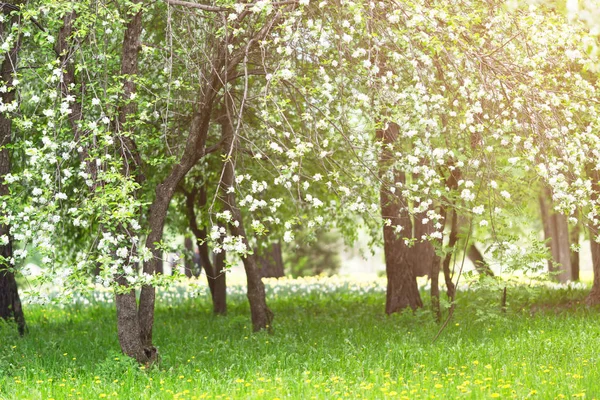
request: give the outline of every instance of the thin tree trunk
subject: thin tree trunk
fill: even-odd
[[[494,274],[490,267],[485,260],[483,256],[474,243],[471,243],[467,251],[467,255],[473,264],[477,272],[481,275],[494,276]]]
[[[260,261],[261,266],[260,272],[262,277],[271,278],[279,278],[285,276],[283,260],[282,253],[281,243],[279,242],[272,243],[269,249],[263,254],[259,254],[258,257]],[[254,252],[258,254],[256,249]]]
[[[0,236],[8,238],[8,242],[4,245],[0,245],[0,318],[7,319],[14,319],[17,325],[18,331],[22,336],[26,331],[26,324],[17,285],[10,261],[13,257],[12,238],[9,225],[0,225]],[[11,162],[9,149],[12,139],[12,127],[11,118],[3,112],[0,116],[0,196],[10,196],[10,191],[4,178],[11,170]],[[1,77],[2,81],[8,88],[1,96],[3,104],[9,104],[15,100],[15,92],[12,85],[22,38],[20,33],[15,43],[6,55],[2,63]],[[11,29],[12,25],[19,23],[20,17],[16,15],[8,22],[0,25],[3,34]],[[19,5],[23,2],[14,2],[13,5]]]
[[[570,249],[571,270],[571,280],[576,281],[580,280],[580,252]],[[578,249],[580,241],[581,229],[579,219],[579,209],[576,212],[576,217],[578,218],[578,222],[572,225],[569,236],[569,241],[571,246]]]
[[[597,242],[598,232],[597,230],[590,227],[590,245],[592,257],[593,277],[593,281],[592,288],[586,300],[586,303],[591,306],[596,306],[600,304],[600,243]]]
[[[197,223],[195,209],[196,196],[198,193],[198,203],[200,208],[206,207],[206,191],[203,185],[198,191],[184,192],[186,199],[186,211],[190,228],[195,237],[199,251],[199,258],[206,275],[213,305],[213,309],[214,313],[223,315],[227,312],[226,297],[226,274],[222,272],[225,268],[226,253],[223,251],[215,255],[214,267],[209,256],[210,252],[207,241],[207,233],[205,228],[200,228]]]
[[[226,267],[226,253],[224,250],[214,255],[214,261],[215,275],[213,279],[214,283],[214,289],[212,294],[213,306],[213,310],[216,315],[225,315],[227,312],[227,307],[226,274],[224,271]]]
[[[439,289],[439,280],[441,257],[435,253],[432,260],[430,276],[431,278],[431,288],[430,290],[431,294],[432,310],[435,316],[437,322],[441,322],[441,313]]]
[[[589,228],[590,245],[592,257],[593,279],[592,288],[586,300],[586,303],[591,306],[595,306],[600,305],[600,243],[597,241],[600,240],[600,234],[599,227],[590,223]],[[600,197],[600,175],[599,171],[595,169],[595,166],[589,165],[587,167],[587,173],[592,182],[592,194],[591,199],[594,205]]]
[[[380,129],[376,132],[378,140],[382,142],[383,148],[379,160],[379,176],[381,181],[380,196],[381,217],[385,222],[383,227],[384,251],[386,266],[387,283],[386,302],[386,313],[389,314],[401,311],[409,307],[414,310],[423,306],[410,258],[409,249],[402,236],[412,236],[412,225],[406,204],[399,193],[393,193],[389,190],[396,183],[405,183],[404,173],[393,170],[394,183],[386,178],[389,169],[393,167],[393,153],[392,148],[397,139],[398,133],[398,125],[391,124],[385,129]],[[399,234],[395,233],[397,228],[401,229]]]
[[[448,298],[453,301],[455,297],[455,286],[452,279],[450,268],[451,259],[454,254],[455,249],[458,239],[458,217],[456,209],[452,209],[452,215],[451,230],[450,230],[448,246],[450,250],[446,255],[443,261],[442,267],[446,285]]]
[[[226,116],[221,118],[222,134],[225,161],[224,163],[221,184],[221,189],[224,194],[224,207],[232,213],[232,223],[229,224],[229,228],[232,235],[241,238],[247,249],[250,249],[245,229],[241,212],[236,203],[235,193],[229,189],[235,186],[235,166],[234,161],[236,141],[231,119]],[[252,254],[247,254],[242,257],[247,279],[247,295],[250,306],[253,329],[255,331],[266,329],[270,329],[272,325],[273,314],[267,305],[266,298],[265,288],[261,278],[256,255]],[[228,92],[224,96],[229,96]]]
[[[539,198],[546,243],[550,251],[552,256],[548,263],[548,267],[550,272],[554,273],[561,272],[554,278],[563,283],[571,279],[571,258],[569,242],[569,234],[567,217],[561,214],[554,212],[552,208],[552,198],[550,189],[546,188]]]

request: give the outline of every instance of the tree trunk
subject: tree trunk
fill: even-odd
[[[597,241],[600,240],[600,234],[599,227],[592,222],[589,225],[589,233],[592,258],[593,278],[592,288],[586,300],[587,304],[591,306],[595,306],[600,305],[600,243]],[[588,164],[587,169],[588,178],[590,176],[592,183],[592,193],[591,198],[593,207],[600,197],[600,172],[594,168],[596,167]]]
[[[564,283],[571,279],[571,258],[569,242],[569,233],[567,216],[554,212],[552,205],[552,198],[550,190],[546,188],[539,198],[545,239],[552,256],[548,263],[549,271],[553,273],[560,272],[555,278],[560,282]]]
[[[434,256],[432,260],[430,276],[431,278],[431,288],[430,290],[431,294],[432,310],[435,316],[437,322],[441,322],[441,311],[439,293],[439,280],[441,257],[434,253]]]
[[[10,270],[11,266],[10,260],[13,258],[12,239],[9,225],[0,225],[0,236],[5,236],[9,241],[4,245],[0,245],[0,318],[7,319],[15,319],[19,332],[22,336],[26,331],[26,325],[14,273]],[[3,112],[0,116],[0,196],[10,196],[10,191],[4,179],[7,174],[11,172],[11,162],[9,148],[12,138],[12,126],[10,117]],[[18,60],[18,56],[22,38],[20,33],[15,43],[6,55],[2,63],[1,77],[2,81],[9,89],[1,95],[2,103],[7,104],[15,101],[15,92],[12,87],[13,77]],[[3,34],[11,29],[12,25],[19,22],[19,16],[15,16],[8,22],[0,25]],[[14,5],[19,5],[23,2],[13,2]]]
[[[151,364],[156,360],[157,352],[155,348],[151,346],[146,346],[142,343],[141,336],[135,291],[128,288],[128,284],[124,277],[120,277],[116,279],[120,286],[119,290],[115,296],[115,301],[117,317],[117,329],[120,346],[124,354],[133,358],[141,364]]]
[[[212,294],[213,308],[214,314],[219,315],[225,315],[227,312],[227,304],[226,299],[227,295],[226,288],[226,274],[224,271],[226,267],[226,253],[224,250],[219,253],[214,255],[214,260],[215,274],[213,279],[214,287]]]
[[[591,306],[596,306],[600,304],[600,243],[597,242],[599,232],[595,228],[590,227],[590,244],[592,256],[593,278],[593,283],[592,288],[586,300],[586,303]]]
[[[433,222],[429,221],[423,225],[423,219],[427,218],[426,212],[419,214],[415,215],[414,220],[414,237],[417,241],[409,251],[412,257],[412,263],[415,276],[425,276],[430,274],[431,270],[431,266],[434,261],[435,254],[435,250],[433,245],[430,241],[421,239],[423,236],[430,235],[434,230]]]
[[[225,161],[223,167],[223,171],[221,183],[221,188],[224,194],[224,207],[232,213],[232,221],[229,226],[230,231],[233,236],[240,237],[248,250],[250,249],[241,213],[237,205],[234,191],[229,191],[235,184],[235,166],[234,162],[236,139],[231,119],[227,116],[223,116],[221,120],[223,144]],[[273,312],[267,307],[265,288],[261,278],[256,255],[247,253],[242,259],[247,277],[247,295],[250,306],[252,322],[254,331],[259,331],[265,329],[270,329],[273,317]],[[224,96],[230,96],[227,92]]]
[[[395,188],[395,183],[405,183],[405,174],[393,169],[393,144],[397,141],[398,125],[390,124],[387,128],[377,130],[377,137],[382,143],[383,147],[379,160],[379,177],[381,181],[380,196],[381,216],[384,221],[383,232],[387,280],[386,307],[386,313],[389,314],[401,311],[409,307],[414,310],[423,306],[410,257],[409,248],[402,236],[412,236],[412,225],[406,204],[400,194],[392,192],[390,188]],[[390,169],[392,169],[393,182],[386,178]],[[396,229],[401,229],[398,235]]]
[[[471,243],[468,249],[467,255],[473,264],[477,272],[481,275],[494,276],[493,272],[485,260],[483,256],[474,243]]]
[[[260,268],[261,277],[270,278],[279,278],[285,276],[283,260],[282,253],[281,243],[279,241],[272,244],[268,250],[265,250],[264,254],[258,255],[259,260],[262,267]],[[254,251],[257,253],[258,249]]]
[[[456,245],[458,240],[458,215],[455,208],[452,211],[452,219],[448,245],[449,251],[444,258],[442,267],[444,275],[447,291],[448,298],[453,301],[455,297],[455,286],[452,280],[452,277],[450,269],[450,265],[452,257],[456,249]]]
[[[580,256],[579,252],[572,249],[570,249],[571,273],[571,280],[576,281],[580,281]],[[578,248],[580,241],[581,229],[579,219],[579,210],[577,210],[576,215],[578,222],[572,225],[570,230],[569,239],[570,245]]]
[[[207,232],[204,227],[200,228],[197,223],[196,219],[195,206],[196,198],[198,195],[198,206],[203,209],[206,205],[206,191],[203,185],[199,190],[195,190],[191,192],[184,192],[186,199],[186,212],[190,229],[196,238],[196,242],[198,247],[200,262],[205,272],[209,289],[213,303],[213,309],[214,313],[223,315],[227,312],[226,297],[226,275],[223,271],[225,268],[226,253],[223,251],[214,255],[214,266],[211,261],[210,256],[210,251],[207,241]]]
[[[135,359],[140,363],[152,363],[156,357],[156,350],[150,343],[142,340],[142,333],[136,299],[135,291],[129,288],[129,284],[124,277],[116,277],[117,287],[115,294],[115,300],[117,315],[117,327],[119,340],[123,353]],[[140,39],[142,28],[142,13],[140,9],[131,19],[126,26],[122,46],[121,73],[129,77],[136,75],[139,50],[141,46]],[[130,168],[136,168],[130,161],[137,159],[137,155],[132,156],[135,146],[130,143],[131,139],[123,137],[124,141],[121,150],[123,173],[129,175],[133,172]],[[117,131],[122,132],[127,119],[135,110],[133,103],[128,103],[119,109],[116,124]],[[135,90],[134,80],[126,78],[123,84],[123,101],[128,101]]]

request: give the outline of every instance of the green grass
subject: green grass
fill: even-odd
[[[156,315],[155,338],[161,357],[158,365],[146,371],[120,354],[116,337],[115,312],[110,304],[75,305],[64,308],[32,306],[26,308],[30,334],[20,339],[11,325],[0,324],[0,399],[118,398],[123,399],[211,398],[321,399],[338,398],[474,399],[497,398],[545,398],[600,397],[600,322],[599,313],[580,304],[586,293],[583,289],[525,291],[511,288],[508,298],[510,305],[506,315],[499,311],[499,294],[483,291],[462,292],[454,319],[436,342],[431,342],[439,328],[428,311],[389,316],[383,314],[384,295],[380,286],[290,281],[271,285],[269,303],[276,315],[274,333],[251,334],[248,308],[242,294],[231,295],[228,317],[213,317],[207,297],[187,298],[183,292],[163,298]]]

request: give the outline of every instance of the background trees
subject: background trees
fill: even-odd
[[[3,209],[3,266],[0,281],[10,298],[0,315],[15,317],[24,330],[13,274],[30,253],[40,257],[44,273],[30,282],[36,294],[43,298],[43,284],[59,286],[66,297],[86,288],[91,279],[114,290],[122,351],[144,364],[156,358],[152,337],[156,287],[172,281],[161,273],[165,246],[165,225],[181,230],[182,220],[193,233],[217,313],[225,313],[225,268],[239,260],[245,267],[254,330],[271,328],[272,319],[261,278],[261,265],[274,242],[304,262],[298,246],[336,230],[350,244],[365,230],[371,233],[373,246],[383,245],[388,283],[386,313],[423,306],[416,276],[429,275],[433,299],[439,299],[439,275],[442,271],[448,298],[452,301],[463,270],[462,254],[476,260],[476,266],[488,276],[493,266],[539,269],[541,259],[525,258],[518,248],[528,246],[527,233],[538,235],[530,222],[520,227],[530,203],[541,193],[544,229],[554,261],[570,270],[568,227],[587,225],[592,240],[597,237],[599,144],[594,53],[586,53],[587,29],[542,6],[515,7],[499,2],[370,2],[362,1],[210,3],[206,4],[171,0],[147,4],[138,0],[79,2],[33,0],[3,11],[13,19],[4,21],[1,162]],[[594,285],[589,301],[595,304],[599,285]],[[484,256],[473,247],[474,239],[483,244]],[[333,255],[319,263],[336,263]]]

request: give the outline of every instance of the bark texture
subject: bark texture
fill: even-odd
[[[120,346],[124,354],[133,358],[141,364],[151,364],[156,360],[157,352],[154,347],[145,346],[142,342],[141,338],[136,297],[135,291],[128,288],[127,281],[122,277],[116,278],[123,292],[120,292],[115,295],[115,299],[117,318],[117,330]]]
[[[405,184],[405,174],[393,168],[393,146],[397,139],[398,133],[398,125],[391,124],[385,129],[377,130],[377,137],[381,142],[383,146],[379,159],[379,176],[381,181],[380,196],[380,203],[382,219],[389,222],[384,223],[383,232],[387,280],[386,305],[386,313],[389,314],[401,311],[407,308],[415,309],[423,306],[410,257],[410,250],[403,237],[412,234],[412,225],[407,206],[399,193],[389,190],[395,182]],[[400,233],[396,234],[396,226],[401,229]],[[391,175],[392,179],[387,178]]]
[[[552,196],[550,191],[547,187],[539,197],[545,240],[551,254],[551,258],[548,262],[549,272],[558,273],[554,278],[563,283],[571,279],[571,258],[569,240],[569,230],[567,217],[554,211],[552,204]]]
[[[19,332],[22,336],[26,331],[26,323],[14,274],[11,270],[10,260],[13,256],[12,239],[9,225],[0,225],[0,236],[8,236],[8,244],[0,246],[0,318],[7,319],[15,319]],[[9,196],[10,192],[7,184],[4,183],[4,176],[11,172],[11,162],[9,150],[7,146],[11,144],[12,138],[12,125],[10,117],[3,112],[0,116],[0,196]],[[1,79],[9,89],[1,95],[3,104],[11,103],[15,98],[15,93],[12,89],[13,76],[18,62],[18,55],[21,43],[21,35],[19,35],[14,45],[5,56],[1,68]],[[15,16],[0,26],[2,33],[10,29],[12,25],[19,22],[19,17]],[[12,5],[18,6],[23,2],[13,2]]]
[[[132,139],[123,134],[127,120],[135,111],[135,104],[128,101],[135,90],[135,83],[132,77],[137,74],[138,57],[141,48],[142,16],[141,10],[132,16],[125,29],[122,47],[121,66],[121,74],[126,77],[123,83],[123,99],[126,103],[119,108],[116,124],[116,130],[120,135],[120,149],[123,172],[126,176],[132,176],[141,165],[138,154]],[[116,279],[119,287],[115,295],[119,341],[123,352],[141,363],[148,364],[153,363],[157,357],[157,353],[151,342],[144,339],[135,292],[129,288],[127,281],[122,276]],[[137,170],[136,181],[141,182],[142,174]]]
[[[190,237],[186,235],[184,239],[184,247],[186,251],[186,256],[184,259],[184,273],[186,277],[191,278],[194,276],[195,269],[195,265],[193,254],[194,256],[194,246],[193,241]]]
[[[272,278],[279,278],[285,276],[283,259],[282,254],[282,248],[280,242],[276,242],[271,244],[271,245],[267,250],[263,250],[262,254],[258,253],[258,249],[254,251],[258,256],[261,266],[260,271],[261,277]]]
[[[228,189],[235,186],[235,155],[236,139],[231,120],[228,116],[220,118],[222,130],[222,139],[224,151],[224,161],[221,185],[221,189],[223,193],[225,209],[231,211],[232,219],[229,228],[232,235],[241,238],[247,249],[250,249],[245,229],[241,212],[237,206],[235,192]],[[247,296],[250,304],[251,316],[254,331],[258,331],[271,328],[272,324],[273,314],[267,305],[265,289],[261,277],[256,254],[246,254],[242,259],[247,279]]]
[[[430,241],[422,240],[423,235],[430,235],[434,230],[433,222],[430,220],[424,224],[421,222],[428,217],[426,213],[416,214],[414,218],[414,237],[417,241],[410,250],[412,261],[413,269],[415,276],[425,276],[430,274],[431,266],[434,261],[435,255],[435,249],[433,245]]]
[[[224,271],[226,267],[226,252],[222,251],[214,256],[214,273],[215,275],[213,279],[214,283],[214,289],[212,293],[213,307],[213,312],[218,315],[225,315],[227,312],[227,307],[226,274]]]

